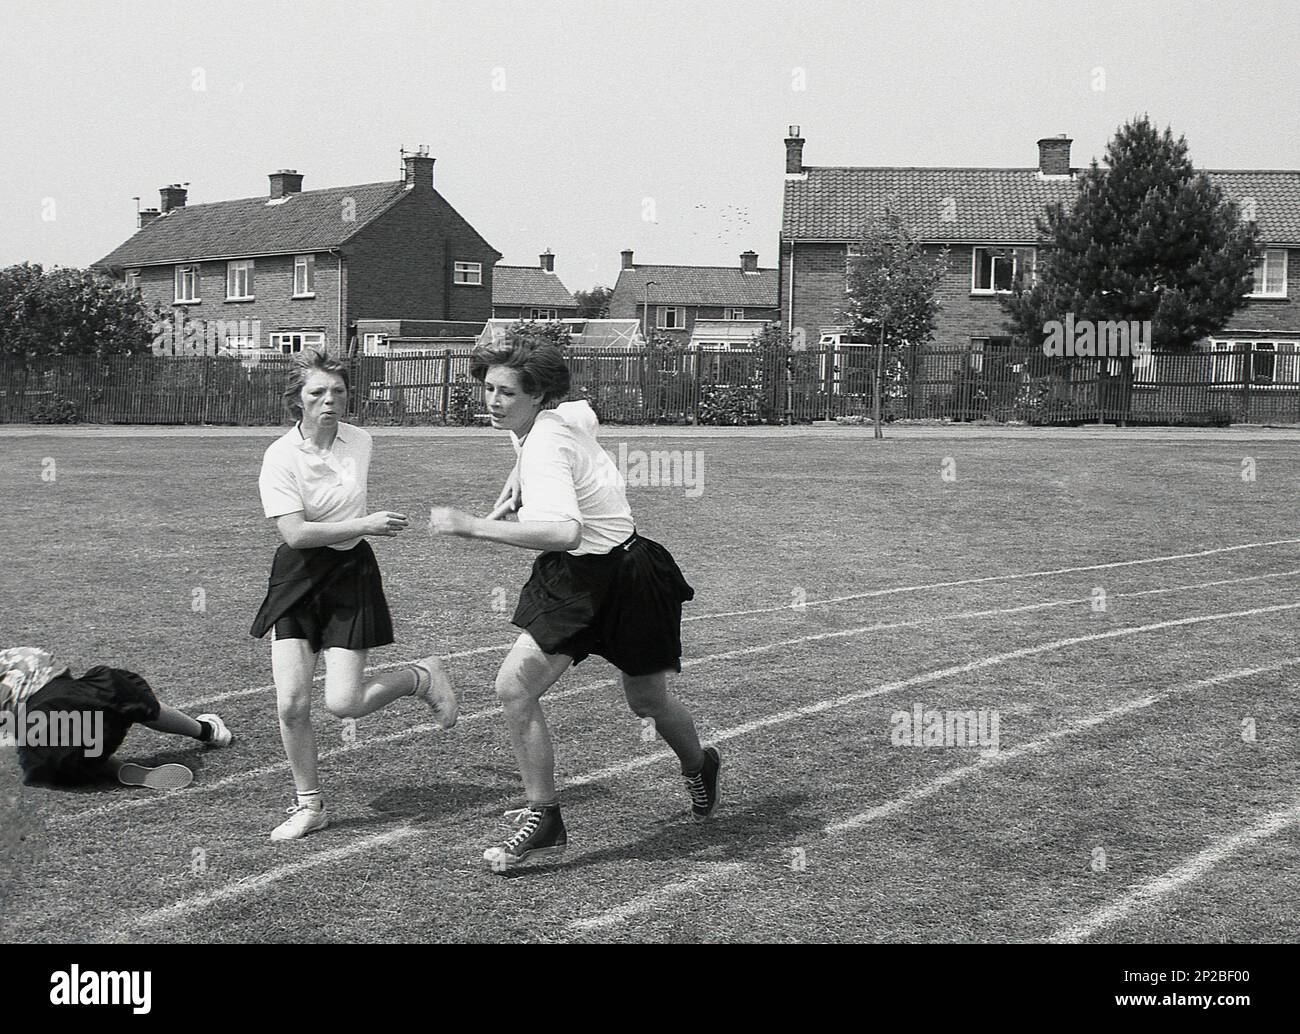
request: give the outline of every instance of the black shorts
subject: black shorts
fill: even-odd
[[[369,542],[363,541],[347,551],[327,547],[299,550],[282,543],[275,555],[266,596],[249,632],[259,639],[274,629],[274,639],[307,639],[314,653],[329,647],[362,650],[394,643],[392,624],[377,561]]]
[[[17,754],[26,782],[77,785],[95,781],[104,775],[103,765],[121,745],[132,724],[157,721],[160,710],[159,702],[144,677],[126,670],[96,665],[76,679],[69,674],[56,677],[26,700],[24,708],[30,730],[30,716],[37,711],[103,715],[99,742],[92,746],[93,756],[88,754],[86,745],[65,744],[18,747]],[[49,729],[56,724],[46,719]]]
[[[671,554],[662,545],[635,534],[607,554],[572,555],[566,552],[546,552],[537,557],[513,617],[513,624],[529,633],[545,653],[570,655],[576,664],[594,653],[629,675],[647,675],[669,670],[681,671],[681,605],[695,596]]]

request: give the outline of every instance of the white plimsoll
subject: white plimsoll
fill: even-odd
[[[289,817],[270,833],[271,840],[280,841],[298,839],[312,832],[326,828],[329,824],[326,809],[322,806],[316,809],[306,805],[296,804],[287,809]]]
[[[157,790],[168,790],[184,788],[193,781],[193,772],[187,767],[181,764],[171,763],[152,768],[133,763],[125,763],[118,770],[118,779],[123,785],[149,788]]]
[[[459,700],[440,657],[435,654],[412,663],[417,671],[417,685],[414,695],[425,701],[434,713],[436,721],[444,730],[452,728],[457,723],[459,708]],[[428,678],[421,677],[421,673]]]
[[[234,737],[222,719],[215,714],[208,713],[197,716],[197,721],[209,723],[213,728],[212,736],[207,742],[209,746],[219,748],[228,747],[233,741]]]

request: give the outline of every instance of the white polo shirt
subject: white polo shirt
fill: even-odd
[[[583,536],[577,549],[568,551],[573,555],[609,553],[631,535],[635,528],[622,477],[608,454],[596,443],[597,418],[586,401],[563,403],[554,410],[540,412],[522,443],[512,431],[511,437],[518,459],[522,505],[518,513],[519,521],[580,521]]]
[[[362,428],[340,422],[332,448],[320,451],[296,425],[266,449],[259,479],[259,489],[265,517],[273,518],[301,511],[308,522],[337,522],[365,516],[367,512],[367,477],[373,445],[371,436]],[[363,539],[357,537],[330,545],[337,550],[351,549]]]

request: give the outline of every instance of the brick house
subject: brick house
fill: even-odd
[[[94,265],[140,290],[146,302],[202,326],[209,351],[290,353],[317,346],[337,355],[353,344],[359,319],[485,322],[491,315],[492,269],[500,256],[433,186],[433,159],[424,151],[404,155],[402,180],[302,191],[303,175],[288,169],[271,174],[268,196],[188,206],[183,185],[162,187],[160,209],[140,212],[137,233]]]
[[[951,265],[937,292],[941,307],[932,344],[937,349],[968,352],[970,368],[978,370],[1011,344],[998,296],[1008,291],[1017,270],[1033,271],[1037,256],[1036,218],[1049,203],[1073,203],[1079,170],[1070,166],[1071,140],[1065,135],[1038,140],[1038,165],[1028,168],[809,167],[803,163],[804,139],[795,125],[785,140],[786,158],[779,268],[781,325],[791,332],[801,331],[809,344],[843,344],[847,334],[839,314],[846,301],[846,266],[865,225],[892,200],[930,253],[948,247]],[[1256,271],[1256,291],[1221,333],[1203,345],[1207,351],[1226,350],[1246,341],[1256,346],[1253,367],[1257,380],[1300,385],[1300,171],[1209,170],[1211,177],[1257,221],[1267,246]],[[1214,364],[1216,378],[1237,381],[1239,357],[1225,356]]]
[[[578,303],[554,271],[554,254],[548,249],[540,254],[538,267],[497,264],[493,272],[492,299],[492,317],[520,320],[554,321],[578,317]]]
[[[621,270],[610,301],[610,318],[640,320],[647,338],[657,334],[683,344],[702,344],[696,333],[698,323],[707,321],[714,326],[708,332],[710,343],[723,340],[716,325],[720,320],[735,326],[744,342],[778,315],[777,269],[758,267],[758,255],[752,251],[741,253],[739,266],[635,265],[632,250],[623,250]]]

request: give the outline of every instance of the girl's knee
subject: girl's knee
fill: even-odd
[[[330,691],[327,687],[325,702],[328,711],[334,716],[341,719],[356,718],[362,717],[364,713],[360,697],[355,694],[339,691]]]
[[[278,716],[281,722],[288,725],[296,725],[310,722],[310,696],[305,694],[278,698],[277,703]]]
[[[494,688],[499,701],[507,711],[527,706],[536,699],[537,694],[533,693],[529,686],[515,674],[502,672],[496,678]]]

